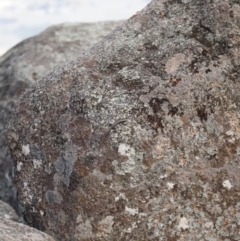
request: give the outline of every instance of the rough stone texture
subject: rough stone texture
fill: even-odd
[[[54,241],[54,239],[48,235],[42,232],[23,224],[19,223],[6,219],[4,219],[0,217],[0,240],[3,241],[50,241]]]
[[[17,221],[19,220],[18,216],[13,208],[6,203],[0,200],[0,220],[1,218],[8,219],[13,221]]]
[[[11,122],[8,134],[11,151],[17,163],[16,177],[23,213],[28,223],[42,230],[53,233],[57,240],[139,240],[187,241],[191,240],[224,241],[240,240],[240,103],[239,99],[240,87],[239,79],[240,49],[240,2],[231,0],[181,0],[153,0],[150,5],[129,20],[78,60],[52,73],[25,93],[17,107]]]
[[[121,23],[121,21],[118,22],[110,21],[108,22],[90,23],[72,23],[56,25],[49,28],[40,34],[22,42],[10,50],[0,58],[0,199],[1,199],[9,203],[16,208],[16,191],[12,179],[12,161],[10,157],[4,133],[10,114],[11,110],[21,94],[27,87],[38,79],[43,77],[57,66],[74,59],[94,44],[99,41]]]

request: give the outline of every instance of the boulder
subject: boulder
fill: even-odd
[[[28,224],[53,235],[58,240],[74,241],[81,240],[161,240],[165,241],[214,240],[222,241],[233,240],[240,240],[240,127],[240,103],[239,99],[240,87],[240,17],[240,1],[227,0],[223,1],[217,0],[153,0],[147,7],[128,20],[77,60],[56,70],[27,90],[17,105],[8,130],[8,143],[17,166],[15,175],[22,212]]]
[[[40,231],[23,224],[22,223],[18,223],[8,219],[4,219],[0,217],[0,240],[3,241],[50,241],[54,241],[54,239],[48,235]]]
[[[89,23],[66,23],[53,26],[49,28],[40,34],[29,39],[25,40],[10,50],[0,58],[0,199],[10,203],[13,207],[17,208],[16,199],[16,190],[12,178],[12,162],[6,142],[5,131],[11,111],[11,110],[17,101],[20,95],[24,90],[38,79],[43,77],[57,66],[76,58],[83,52],[89,48],[95,43],[99,41],[112,30],[122,22],[118,22],[110,21],[109,22]]]

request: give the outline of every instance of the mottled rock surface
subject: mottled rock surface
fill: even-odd
[[[240,2],[231,0],[181,0],[154,0],[146,8],[129,20],[83,56],[69,65],[57,70],[26,92],[17,107],[11,122],[8,134],[11,151],[17,163],[16,177],[23,213],[28,223],[44,231],[53,233],[57,240],[152,240],[175,241],[204,240],[227,241],[240,240],[240,103],[239,99],[240,87]]]
[[[10,50],[0,58],[0,199],[1,199],[9,203],[16,208],[16,191],[12,179],[12,162],[9,153],[4,132],[10,115],[11,110],[17,101],[21,93],[30,85],[38,79],[43,77],[57,66],[74,59],[94,44],[99,41],[121,23],[121,21],[118,22],[110,21],[109,22],[89,23],[66,23],[53,26],[36,36],[22,42]]]
[[[12,221],[8,219],[4,219],[0,217],[0,240],[3,241],[54,241],[54,239],[48,235],[40,231],[23,224]]]

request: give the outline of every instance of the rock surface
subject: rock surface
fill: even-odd
[[[18,219],[19,219],[18,216],[13,208],[6,203],[5,203],[0,200],[0,240],[3,241],[55,241],[51,237],[35,229],[29,227],[23,224],[17,223]]]
[[[57,240],[156,240],[171,241],[208,240],[225,241],[240,240],[240,103],[239,99],[240,87],[239,77],[240,53],[240,2],[231,0],[181,0],[154,0],[147,7],[129,20],[80,58],[68,65],[55,71],[27,91],[17,106],[10,124],[8,135],[10,149],[17,163],[16,178],[23,214],[29,224],[54,235]]]
[[[0,217],[0,240],[3,241],[50,241],[54,241],[54,239],[48,235],[42,232],[23,224],[19,223],[6,219],[4,219]]]
[[[18,219],[19,219],[17,214],[13,208],[6,203],[0,200],[0,219],[6,219],[14,221],[18,221]]]
[[[10,50],[0,58],[0,199],[1,199],[9,203],[16,208],[16,191],[12,179],[12,161],[10,157],[4,133],[10,114],[11,110],[17,101],[21,93],[30,85],[38,79],[43,77],[57,66],[74,59],[94,44],[99,41],[121,23],[121,21],[117,22],[109,21],[110,22],[89,23],[72,23],[55,25],[49,28],[40,34],[22,42]]]

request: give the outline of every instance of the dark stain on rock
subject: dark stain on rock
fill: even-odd
[[[239,145],[240,144],[239,141],[236,141],[232,143],[230,142],[225,142],[220,146],[219,147],[218,158],[222,161],[224,161],[230,158],[233,158],[235,154],[236,156],[237,150],[237,148]]]
[[[164,127],[163,123],[163,119],[160,117],[153,115],[148,115],[148,120],[151,124],[153,129],[155,129],[157,132],[158,128],[160,128],[162,131]]]
[[[87,113],[87,109],[86,100],[83,98],[82,98],[77,94],[73,95],[71,95],[70,103],[69,104],[70,110],[72,110],[74,114],[80,115],[83,116]]]
[[[128,90],[129,91],[137,90],[138,89],[142,89],[143,85],[143,83],[141,79],[139,78],[134,79],[128,78],[126,78],[120,74],[119,74],[116,76],[116,80],[114,82],[116,86],[122,87]]]
[[[227,53],[229,49],[228,47],[228,43],[223,39],[220,40],[216,38],[215,34],[211,29],[211,28],[203,24],[204,23],[200,20],[198,25],[193,26],[191,34],[188,36],[191,38],[193,38],[197,40],[198,41],[211,52],[211,55],[213,59],[217,58],[217,56]]]
[[[197,107],[197,114],[201,121],[204,122],[202,121],[207,121],[208,113],[206,112],[206,108],[203,104],[202,106]]]
[[[160,98],[152,98],[149,103],[149,104],[152,108],[154,113],[155,114],[162,111],[162,107],[161,107],[164,102],[167,103],[169,103],[169,100],[166,98],[158,99]]]
[[[166,239],[167,237],[167,241],[178,241],[179,240],[179,236],[167,236]]]
[[[83,148],[87,146],[91,135],[90,127],[86,120],[83,117],[79,116],[74,116],[68,125],[69,131],[70,135],[71,133],[71,138],[74,144],[78,145],[81,148]]]

